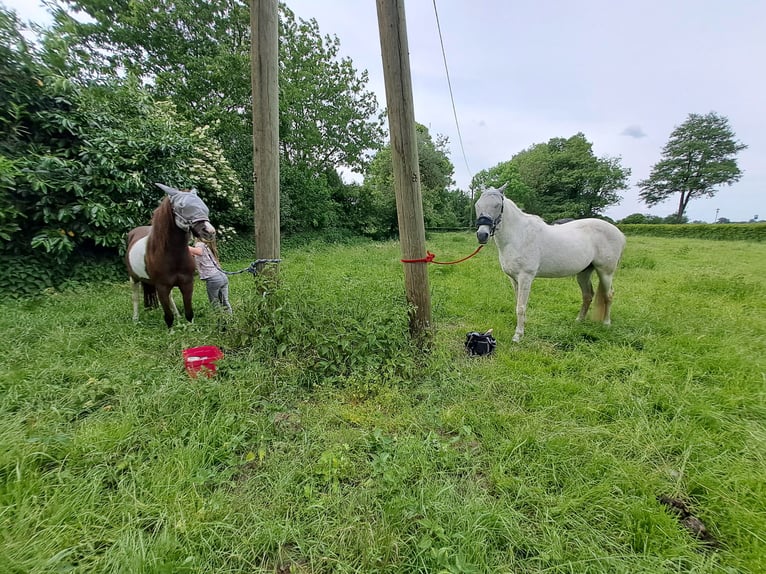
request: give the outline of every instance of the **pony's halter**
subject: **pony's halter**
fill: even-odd
[[[498,216],[494,219],[487,215],[483,213],[477,218],[476,223],[477,228],[481,226],[485,225],[490,227],[490,236],[494,236],[496,228],[500,223],[502,218],[504,207],[504,197],[500,192],[501,202],[501,207]]]

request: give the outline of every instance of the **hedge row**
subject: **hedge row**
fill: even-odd
[[[616,225],[627,235],[642,235],[668,237],[695,238],[717,240],[736,240],[766,242],[766,223],[745,223],[743,224],[620,224]]]

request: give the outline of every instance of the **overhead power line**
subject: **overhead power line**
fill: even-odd
[[[439,18],[436,0],[433,0],[433,5],[441,47],[447,81],[457,132],[459,143],[468,174],[472,179],[473,175],[469,165],[463,143],[462,136],[454,99],[444,44]]]

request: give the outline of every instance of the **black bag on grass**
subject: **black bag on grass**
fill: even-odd
[[[466,336],[465,347],[470,356],[479,356],[488,355],[494,352],[496,345],[496,341],[492,334],[492,329],[491,329],[485,333],[469,332]]]

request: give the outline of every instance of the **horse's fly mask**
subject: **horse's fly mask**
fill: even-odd
[[[183,192],[174,188],[158,183],[155,184],[168,194],[175,220],[176,225],[181,229],[188,231],[195,223],[209,220],[209,210],[205,204],[194,189],[188,192]]]

